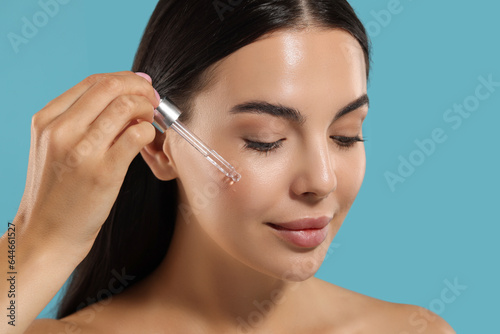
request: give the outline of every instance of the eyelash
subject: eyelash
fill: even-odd
[[[271,143],[263,142],[250,141],[245,139],[246,143],[244,148],[254,150],[260,153],[265,153],[267,157],[267,155],[281,147],[283,144],[283,139]],[[363,139],[358,136],[354,137],[338,136],[331,136],[330,138],[337,140],[337,145],[341,150],[346,151],[350,149],[357,142],[365,142],[367,138]]]

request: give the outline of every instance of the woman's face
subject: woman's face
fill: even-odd
[[[169,151],[177,173],[180,192],[178,224],[192,224],[204,230],[211,239],[234,258],[259,271],[278,278],[299,281],[309,278],[318,270],[331,243],[359,191],[365,172],[365,152],[363,143],[355,140],[349,148],[349,141],[340,137],[362,137],[362,123],[368,112],[367,100],[361,99],[366,93],[366,69],[363,51],[357,41],[347,32],[337,29],[322,30],[311,29],[300,31],[279,31],[242,48],[220,62],[211,86],[194,99],[194,113],[188,127],[237,169],[242,176],[239,182],[229,184],[222,174],[187,143],[175,135],[165,142],[164,149]],[[329,222],[325,239],[321,238],[316,246],[305,246],[280,238],[281,234],[267,223],[283,223],[305,218],[328,217]],[[293,116],[282,109],[259,110],[256,106],[230,112],[234,106],[248,102],[259,102],[292,108],[301,114]],[[351,111],[335,120],[337,113],[358,100]]]

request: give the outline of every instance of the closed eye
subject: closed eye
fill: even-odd
[[[338,147],[343,150],[347,150],[353,146],[356,142],[364,142],[367,140],[357,136],[353,137],[339,136],[331,136],[330,138],[334,139],[336,142]]]
[[[253,141],[245,139],[245,143],[244,148],[253,150],[267,155],[272,152],[282,147],[284,139],[279,140],[274,142],[263,142]],[[367,138],[362,138],[358,136],[353,137],[343,136],[331,136],[330,138],[334,140],[337,145],[340,149],[345,151],[350,149],[352,147],[358,142],[365,142]]]
[[[257,151],[261,153],[265,153],[266,155],[271,152],[276,150],[282,146],[285,139],[281,139],[277,141],[269,143],[267,142],[263,142],[253,141],[245,139],[245,144],[244,148],[247,149],[251,149]]]

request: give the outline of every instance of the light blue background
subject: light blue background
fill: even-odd
[[[371,106],[363,131],[366,138],[367,170],[363,186],[334,243],[333,252],[324,262],[316,276],[346,288],[381,299],[433,308],[460,333],[490,333],[497,328],[499,289],[500,218],[497,212],[500,186],[497,130],[500,123],[500,87],[455,130],[443,118],[445,111],[474,94],[480,76],[500,81],[499,11],[500,3],[488,0],[474,1],[420,1],[402,0],[390,22],[378,23],[375,13],[392,8],[392,0],[357,1],[351,3],[371,32],[374,55],[369,91]],[[0,132],[1,154],[0,232],[4,233],[8,222],[14,218],[24,189],[29,154],[31,117],[48,102],[92,73],[129,70],[142,33],[156,1],[73,1],[61,6],[57,14],[15,53],[7,37],[10,32],[20,34],[23,17],[32,18],[41,8],[36,0],[15,1],[5,0],[0,3],[0,88],[3,126]],[[397,173],[400,155],[407,159],[418,148],[413,141],[429,138],[435,128],[442,128],[447,138],[406,180],[391,190],[384,176],[387,171]],[[451,303],[444,303],[440,294],[446,286],[444,280],[455,281],[468,287]],[[39,317],[54,317],[53,300]],[[444,310],[434,308],[444,304]]]

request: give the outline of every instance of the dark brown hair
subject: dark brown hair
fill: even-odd
[[[134,60],[132,71],[148,73],[152,78],[154,86],[161,96],[168,96],[183,112],[181,120],[188,121],[192,107],[190,103],[195,95],[207,87],[218,62],[242,47],[251,43],[266,34],[281,29],[300,29],[310,25],[328,29],[340,28],[350,33],[360,44],[364,52],[368,79],[370,64],[370,43],[364,27],[346,0],[232,0],[218,1],[182,0],[160,0],[149,21]],[[62,318],[88,305],[122,291],[151,273],[160,263],[168,250],[175,225],[177,206],[177,181],[159,181],[139,154],[132,161],[116,201],[90,252],[74,271],[59,306],[57,318]],[[129,281],[122,279],[122,287],[111,284],[122,274],[126,274]]]

